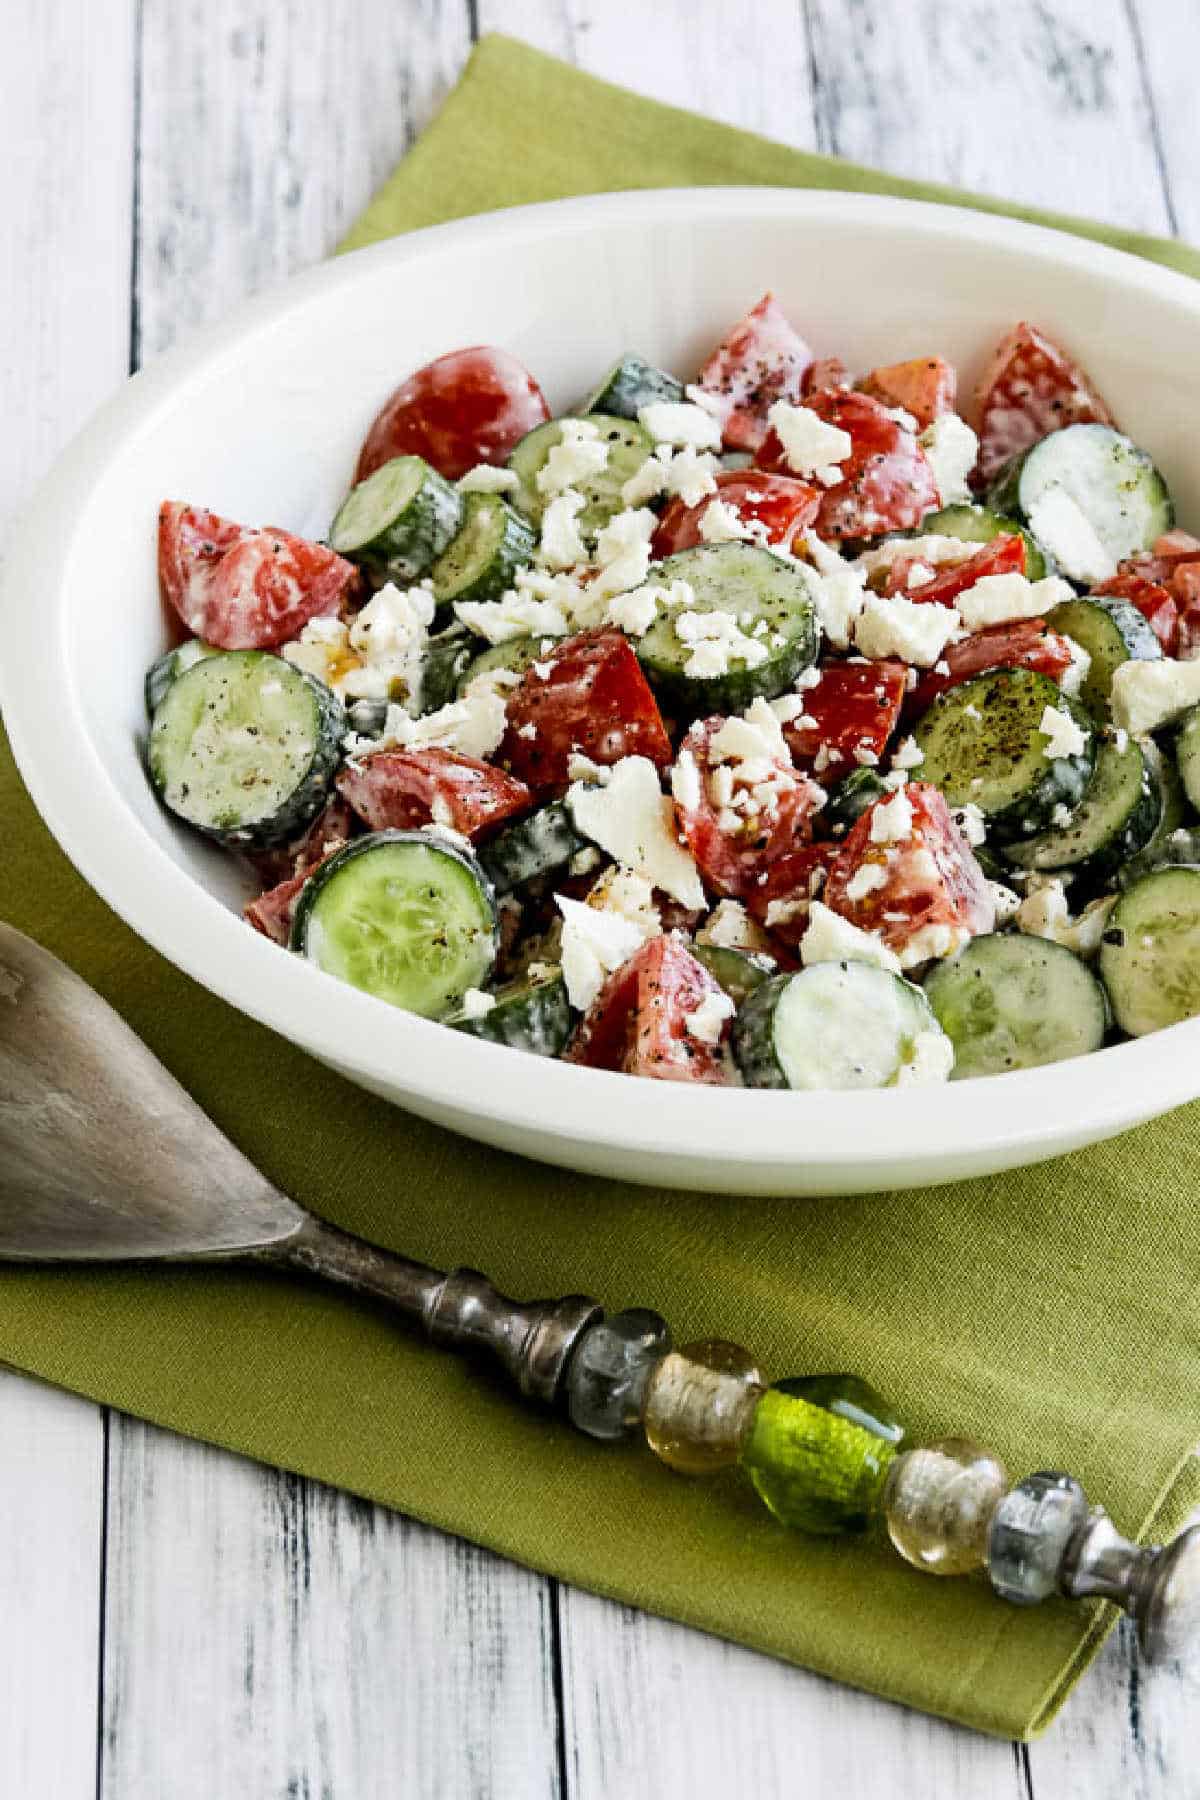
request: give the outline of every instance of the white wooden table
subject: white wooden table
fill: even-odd
[[[687,1798],[811,1796],[1181,1800],[1200,1795],[1196,1679],[1140,1673],[1125,1629],[1115,1636],[1058,1725],[1031,1749],[985,1740],[550,1582],[408,1521],[0,1372],[0,1797],[12,1800],[425,1800],[432,1796]],[[503,29],[627,85],[806,147],[1200,241],[1200,166],[1195,101],[1200,12],[1189,0],[474,0],[3,0],[0,32],[0,526],[69,435],[134,367],[255,290],[324,255],[437,108],[480,30]]]

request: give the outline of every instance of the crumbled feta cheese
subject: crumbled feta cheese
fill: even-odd
[[[576,522],[586,503],[584,496],[575,489],[567,488],[550,500],[543,514],[538,555],[539,562],[552,569],[563,570],[584,562],[587,558],[587,552]]]
[[[672,793],[677,804],[686,812],[698,812],[702,804],[703,794],[700,772],[691,750],[681,750],[672,770],[671,781]]]
[[[606,611],[606,621],[632,636],[642,636],[649,630],[657,616],[659,601],[662,590],[651,585],[614,595],[609,601]]]
[[[918,437],[918,442],[933,470],[935,481],[943,507],[971,500],[967,477],[975,466],[978,454],[978,437],[968,424],[953,412],[939,415]]]
[[[807,582],[823,633],[833,647],[844,650],[849,647],[854,624],[863,609],[867,574],[861,567],[847,563],[834,548],[826,545],[811,530],[805,533],[804,543],[813,560],[814,571],[807,572]]]
[[[462,996],[461,1011],[465,1018],[475,1020],[485,1017],[497,1004],[495,996],[470,986]]]
[[[902,969],[910,969],[928,961],[946,958],[955,954],[970,940],[972,934],[967,927],[945,923],[933,923],[921,927],[902,947],[899,960]]]
[[[598,994],[606,978],[630,958],[650,933],[621,913],[555,894],[555,900],[563,919],[561,950],[562,971],[571,1006],[585,1013]]]
[[[719,450],[722,441],[720,425],[709,411],[691,402],[677,402],[659,401],[639,408],[638,415],[639,422],[656,444],[664,444],[675,448],[688,447],[700,450]]]
[[[932,565],[918,560],[908,568],[905,584],[909,591],[925,586],[936,579],[936,572]]]
[[[1016,916],[1022,903],[1021,897],[1005,884],[992,880],[987,880],[986,885],[993,904],[996,925],[1001,926]]]
[[[809,903],[808,924],[799,946],[801,960],[804,966],[836,961],[867,962],[893,973],[900,973],[900,960],[884,943],[878,934],[861,930],[817,899]]]
[[[727,674],[732,661],[748,669],[757,668],[768,659],[768,649],[761,641],[745,634],[741,629],[735,616],[717,609],[701,613],[689,609],[678,612],[674,619],[674,631],[679,642],[692,651],[683,665],[683,675],[699,679]]]
[[[869,576],[888,570],[897,559],[913,557],[936,568],[961,563],[978,550],[979,546],[961,539],[934,534],[911,538],[891,538],[864,551],[855,564]]]
[[[1029,530],[1040,541],[1054,545],[1057,560],[1070,569],[1075,579],[1091,587],[1110,578],[1117,572],[1117,560],[1101,539],[1084,511],[1065,487],[1055,484],[1047,489],[1033,504],[1028,513]]]
[[[535,725],[532,721],[528,721],[518,728],[516,735],[521,739],[532,742],[536,740],[537,734],[537,730]]]
[[[889,599],[868,594],[854,628],[854,641],[857,648],[871,659],[897,658],[927,668],[937,661],[959,626],[959,615],[955,608],[931,602],[921,603],[898,597]]]
[[[864,862],[854,873],[846,885],[846,897],[852,902],[857,902],[867,897],[871,893],[887,885],[888,877],[885,864]]]
[[[1082,754],[1087,750],[1088,734],[1067,712],[1046,705],[1039,723],[1039,730],[1048,740],[1043,753],[1047,759],[1053,760]]]
[[[777,717],[769,704],[760,697],[753,701],[745,714],[729,716],[709,741],[709,762],[749,762],[761,759],[790,763],[791,757]]]
[[[568,756],[568,778],[572,783],[583,781],[603,785],[610,776],[610,768],[599,764],[581,752],[575,751]]]
[[[806,712],[803,694],[797,692],[783,695],[769,703],[772,711],[781,725],[793,723],[800,729],[817,729],[817,720]]]
[[[1015,917],[1018,928],[1024,933],[1049,939],[1087,959],[1099,951],[1108,917],[1117,900],[1117,895],[1104,895],[1089,903],[1076,920],[1072,918],[1061,880],[1052,879],[1043,882],[1019,904]]]
[[[521,570],[515,579],[515,585],[494,601],[460,601],[455,603],[455,613],[461,622],[493,646],[529,635],[545,635],[552,638],[569,634],[577,625],[575,599],[582,591],[567,575]]]
[[[931,1028],[916,1034],[912,1041],[908,1059],[900,1065],[894,1085],[901,1087],[947,1082],[954,1067],[955,1057],[953,1045],[949,1037],[941,1029]]]
[[[778,400],[768,410],[768,421],[781,442],[785,461],[797,476],[813,475],[822,485],[834,486],[843,478],[839,464],[852,454],[853,442],[849,433],[827,423],[808,407],[794,405],[786,400]]]
[[[702,1002],[685,1017],[685,1028],[688,1034],[700,1042],[714,1046],[719,1043],[727,1021],[733,1017],[736,1010],[735,1005],[728,995],[719,989],[713,989],[706,992]]]
[[[625,757],[615,764],[604,787],[578,783],[569,788],[568,803],[576,828],[614,859],[689,909],[700,910],[705,904],[705,894],[694,861],[675,836],[673,801],[662,792],[657,770],[647,757]]]
[[[348,670],[338,687],[347,698],[384,699],[405,698],[411,706],[418,704],[428,630],[435,612],[435,600],[429,587],[418,586],[403,590],[390,582],[376,592],[351,623],[348,633],[348,644],[361,660],[359,666]]]
[[[541,494],[553,495],[574,487],[603,471],[608,463],[608,446],[600,436],[598,427],[591,420],[566,418],[560,422],[560,439],[550,449],[543,467],[537,472],[536,485]]]
[[[696,934],[696,942],[718,948],[731,948],[758,955],[770,950],[770,941],[758,923],[752,919],[742,904],[732,899],[722,899]]]
[[[1059,679],[1059,685],[1062,692],[1069,697],[1077,698],[1090,670],[1091,664],[1091,654],[1079,643],[1067,636],[1065,640],[1069,648],[1071,656],[1071,663]]]
[[[498,749],[506,728],[506,704],[501,689],[519,679],[510,670],[495,670],[476,677],[458,699],[415,720],[399,705],[389,705],[382,735],[377,739],[353,740],[354,752],[391,748],[413,749],[446,748],[479,759],[486,759]]]
[[[311,620],[303,627],[297,639],[284,645],[280,653],[289,663],[320,680],[337,694],[344,694],[344,678],[353,669],[362,669],[361,660],[349,649],[349,631],[345,622],[335,617],[320,617]]]
[[[718,466],[715,456],[686,447],[673,453],[667,445],[661,445],[622,486],[622,498],[627,506],[640,506],[660,495],[678,497],[688,506],[698,505],[705,496],[715,493],[717,485],[715,477]]]
[[[918,767],[925,759],[924,752],[911,735],[904,738],[893,753],[891,765],[894,770],[910,770]]]
[[[1055,606],[1074,597],[1074,590],[1060,577],[1049,577],[1032,583],[1022,574],[1010,572],[984,576],[957,597],[956,603],[964,624],[973,632],[989,626],[1014,620],[1043,616]]]
[[[584,877],[600,867],[603,860],[600,852],[594,847],[589,845],[577,852],[570,860],[568,866],[570,874],[575,877]]]
[[[602,573],[588,585],[587,593],[601,601],[644,584],[651,560],[650,541],[657,521],[653,512],[647,507],[629,508],[615,514],[596,536],[595,559]]]
[[[1057,828],[1062,829],[1069,825],[1072,817],[1071,809],[1059,801],[1053,808],[1051,814],[1051,824]]]
[[[913,808],[905,790],[901,788],[889,801],[876,803],[871,815],[870,842],[884,844],[907,841],[913,835],[914,819]]]
[[[478,464],[461,477],[456,485],[460,493],[507,494],[520,487],[520,479],[514,470],[487,464]]]
[[[1164,658],[1152,660],[1130,660],[1118,665],[1113,677],[1111,703],[1114,722],[1135,737],[1148,734],[1173,721],[1183,712],[1200,701],[1200,661],[1180,661]]]
[[[756,519],[744,519],[732,505],[718,498],[710,501],[699,520],[699,532],[702,541],[707,544],[740,541],[756,542],[762,544],[767,543],[767,530],[763,521]]]
[[[986,843],[987,833],[984,813],[975,803],[968,802],[953,809],[951,815],[968,845],[974,848]]]

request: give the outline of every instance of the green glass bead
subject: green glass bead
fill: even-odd
[[[642,1424],[649,1447],[666,1464],[681,1473],[703,1475],[736,1463],[765,1383],[747,1350],[724,1340],[710,1339],[688,1344],[662,1358],[650,1376],[645,1393]]]
[[[964,1575],[986,1565],[989,1524],[1010,1483],[1005,1467],[987,1448],[965,1438],[946,1438],[904,1450],[891,1464],[885,1485],[884,1510],[887,1531],[898,1553],[916,1567],[940,1575]]]
[[[785,1525],[815,1535],[848,1534],[864,1530],[879,1509],[884,1481],[905,1429],[889,1405],[870,1385],[850,1374],[787,1379],[771,1386],[760,1400],[740,1459],[767,1508]]]

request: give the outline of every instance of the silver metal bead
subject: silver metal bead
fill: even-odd
[[[1060,1590],[1069,1597],[1099,1597],[1111,1600],[1134,1618],[1143,1655],[1153,1663],[1181,1658],[1189,1648],[1195,1648],[1200,1630],[1200,1525],[1187,1530],[1167,1546],[1138,1546],[1119,1533],[1102,1507],[1095,1507],[1069,1547]]]
[[[665,1320],[655,1312],[639,1308],[620,1312],[590,1325],[577,1342],[568,1367],[565,1384],[569,1414],[573,1424],[582,1431],[601,1440],[613,1440],[633,1434],[639,1427],[648,1378],[671,1348],[670,1332]]]
[[[1068,1546],[1088,1517],[1088,1501],[1081,1486],[1071,1475],[1045,1470],[1026,1477],[1001,1498],[992,1517],[988,1538],[987,1569],[994,1589],[1004,1599],[1018,1605],[1035,1605],[1059,1591],[1061,1572]]]

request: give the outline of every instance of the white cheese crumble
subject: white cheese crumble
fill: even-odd
[[[932,468],[942,507],[971,500],[967,477],[975,466],[978,454],[978,437],[962,418],[953,412],[940,415],[918,436],[918,442]]]
[[[846,650],[849,646],[855,622],[861,613],[864,603],[867,574],[864,568],[846,562],[832,546],[827,545],[811,530],[805,533],[804,543],[812,559],[815,572],[809,571],[807,578],[809,588],[823,633],[834,648]]]
[[[1051,706],[1046,706],[1039,722],[1039,730],[1048,740],[1043,753],[1050,760],[1084,754],[1088,743],[1088,733],[1067,713]]]
[[[871,893],[887,885],[888,877],[886,867],[878,863],[864,862],[855,872],[846,885],[846,898],[855,903],[866,898]]]
[[[606,622],[624,631],[627,635],[640,637],[648,631],[656,619],[662,590],[653,586],[646,586],[614,595],[610,600],[605,613]]]
[[[1145,735],[1171,722],[1191,706],[1200,702],[1200,661],[1177,661],[1164,658],[1152,660],[1130,660],[1117,666],[1112,682],[1111,703],[1114,722],[1133,736]]]
[[[682,750],[673,767],[671,777],[672,794],[677,804],[686,812],[697,812],[702,804],[703,792],[700,772],[691,750]]]
[[[717,498],[710,501],[699,520],[699,533],[702,541],[707,544],[743,541],[765,545],[768,540],[767,528],[762,520],[744,519],[734,506]]]
[[[377,739],[347,739],[352,755],[388,748],[414,749],[447,748],[483,761],[497,751],[506,729],[506,703],[501,689],[515,685],[519,678],[507,670],[494,670],[476,677],[458,699],[415,720],[399,704],[388,705],[383,734]]]
[[[1109,915],[1118,900],[1116,895],[1101,896],[1089,903],[1076,919],[1072,917],[1062,881],[1058,879],[1045,879],[1020,902],[1015,914],[1015,923],[1023,933],[1050,939],[1085,959],[1098,954]]]
[[[752,919],[742,904],[733,899],[722,899],[696,934],[696,942],[718,948],[730,948],[757,955],[770,951],[770,941],[758,923]]]
[[[405,699],[412,705],[418,704],[428,628],[434,618],[435,602],[431,590],[423,585],[403,590],[389,582],[374,594],[345,631],[344,643],[355,653],[355,660],[334,683],[335,690],[347,698],[382,699]],[[323,629],[338,622],[317,620],[304,627],[299,643],[312,642],[313,627]],[[284,646],[283,654],[289,661],[297,661],[293,646]]]
[[[507,494],[520,487],[520,479],[514,470],[487,464],[478,464],[461,477],[456,485],[460,493]]]
[[[1054,545],[1057,559],[1082,583],[1091,587],[1112,577],[1117,571],[1117,560],[1101,539],[1088,517],[1065,487],[1056,484],[1046,489],[1029,510],[1027,526],[1036,539]]]
[[[473,1020],[485,1017],[497,1004],[495,996],[470,986],[462,996],[461,1011],[464,1017]]]
[[[796,474],[814,476],[824,486],[835,486],[842,478],[841,463],[852,454],[853,440],[847,432],[828,424],[809,408],[795,405],[786,400],[778,400],[768,410],[768,421],[780,440],[787,464]]]
[[[1071,662],[1060,678],[1059,685],[1062,692],[1069,697],[1077,698],[1081,691],[1082,685],[1087,678],[1091,665],[1091,654],[1079,643],[1067,636],[1065,640],[1070,650]]]
[[[899,960],[902,969],[909,969],[928,961],[945,958],[955,954],[970,940],[972,934],[967,927],[942,923],[933,923],[921,927],[902,947]]]
[[[553,495],[571,488],[604,470],[608,461],[608,445],[601,439],[598,428],[591,420],[566,418],[560,424],[560,439],[550,449],[543,467],[537,471],[536,486],[542,494]]]
[[[878,934],[861,930],[816,899],[809,904],[808,924],[799,944],[801,961],[806,967],[825,962],[846,961],[867,962],[893,973],[900,973],[900,959],[885,945]]]
[[[576,828],[614,859],[692,911],[705,907],[704,889],[692,857],[675,836],[673,801],[662,792],[657,770],[647,757],[633,756],[622,759],[613,765],[606,785],[573,784],[566,796]]]
[[[863,552],[855,564],[869,576],[888,570],[899,559],[912,557],[934,567],[948,566],[963,562],[979,549],[979,545],[944,535],[931,534],[913,538],[892,538]]]
[[[585,561],[587,552],[576,521],[586,504],[584,496],[577,489],[567,488],[551,499],[543,514],[537,560],[553,570],[565,570]]]
[[[577,624],[578,602],[582,601],[582,589],[566,575],[523,569],[516,575],[514,586],[494,601],[460,601],[455,603],[455,614],[461,622],[492,646],[531,634],[553,638],[568,634]]]
[[[1017,571],[983,576],[957,597],[956,603],[964,624],[973,632],[1003,622],[1042,616],[1062,602],[1074,598],[1074,591],[1067,582],[1058,577],[1048,577],[1033,583]]]
[[[987,838],[985,815],[976,804],[968,802],[951,810],[951,816],[968,845],[973,848],[983,845]]]
[[[722,438],[720,425],[709,411],[691,402],[658,401],[638,408],[638,421],[657,445],[700,450],[720,450]]]
[[[948,1080],[953,1069],[955,1060],[953,1045],[949,1037],[939,1029],[932,1028],[917,1033],[912,1041],[908,1060],[901,1064],[896,1076],[895,1086],[902,1087],[940,1083]]]
[[[891,767],[895,770],[905,771],[917,768],[925,759],[925,753],[910,734],[900,742],[892,756]]]
[[[640,924],[621,913],[575,900],[563,895],[556,895],[555,900],[562,916],[561,965],[570,1004],[585,1013],[600,991],[606,978],[625,963],[649,935]]]
[[[673,621],[675,634],[681,645],[690,650],[682,671],[687,678],[703,679],[727,674],[733,661],[748,669],[757,668],[768,659],[769,651],[762,641],[744,633],[734,615],[718,610],[703,612],[686,609],[677,613]]]
[[[650,541],[657,522],[654,513],[647,507],[625,509],[615,514],[596,536],[595,559],[601,573],[587,585],[586,595],[593,604],[600,604],[614,595],[640,586],[645,582],[651,559]]]
[[[1022,899],[1013,889],[998,881],[988,880],[986,886],[993,904],[996,927],[1001,926],[1015,917],[1022,904]]]
[[[855,647],[872,659],[898,658],[921,667],[935,664],[959,628],[959,614],[955,608],[931,602],[921,603],[898,597],[890,599],[868,594],[854,629]]]
[[[872,811],[870,830],[870,842],[883,844],[907,841],[913,834],[914,818],[912,806],[907,794],[902,787],[889,801],[877,803]]]
[[[698,1006],[685,1016],[685,1028],[688,1034],[700,1042],[714,1047],[720,1041],[726,1022],[733,1017],[736,1009],[730,997],[719,989],[708,990]]]
[[[673,453],[668,445],[661,445],[622,486],[622,498],[627,506],[639,506],[661,495],[681,498],[686,506],[698,505],[705,496],[717,492],[716,473],[719,466],[715,457],[688,447]]]

